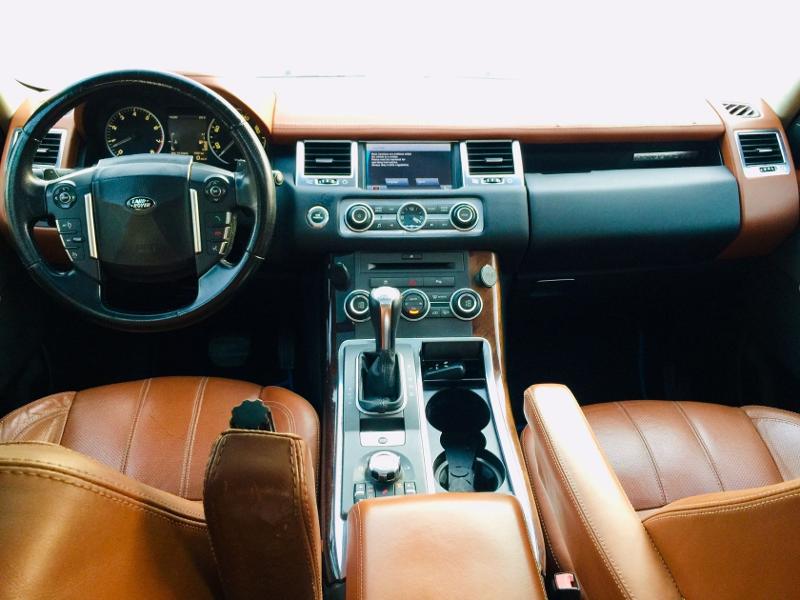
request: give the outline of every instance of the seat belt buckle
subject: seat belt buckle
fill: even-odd
[[[274,432],[275,428],[273,417],[270,409],[262,400],[258,399],[244,400],[240,405],[236,406],[232,410],[230,422],[230,427],[234,429],[255,430]]]
[[[577,578],[573,573],[567,572],[559,572],[554,574],[551,582],[551,586],[552,597],[559,600],[580,600],[581,596],[581,590]]]

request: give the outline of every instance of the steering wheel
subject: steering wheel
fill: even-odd
[[[11,148],[6,175],[5,203],[12,240],[25,267],[43,288],[101,324],[128,330],[174,329],[197,321],[221,306],[263,262],[274,231],[276,212],[275,191],[270,164],[261,143],[239,112],[217,93],[183,76],[155,71],[116,71],[89,77],[54,95],[33,113]],[[133,86],[157,92],[173,92],[202,107],[228,130],[243,155],[234,172],[197,162],[189,156],[156,154],[121,156],[100,160],[96,166],[78,170],[52,180],[38,178],[31,167],[40,141],[58,119],[96,93]],[[166,285],[179,281],[196,281],[196,296],[185,305],[150,313],[111,306],[104,295],[104,284],[109,278],[127,285]],[[72,260],[72,269],[66,272],[54,270],[43,258],[32,238],[32,225],[43,219],[54,220]],[[226,260],[233,243],[237,220],[245,215],[252,224],[240,258],[234,263]]]

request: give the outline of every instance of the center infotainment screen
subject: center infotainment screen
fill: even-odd
[[[366,148],[367,179],[366,183],[367,189],[380,190],[418,188],[439,189],[452,189],[452,152],[450,143],[367,143]]]

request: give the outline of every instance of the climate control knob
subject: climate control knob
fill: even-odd
[[[368,472],[371,478],[376,481],[382,483],[390,483],[399,480],[401,472],[401,460],[399,455],[393,452],[387,451],[379,451],[371,455],[368,462]]]
[[[426,317],[430,308],[430,301],[427,295],[420,290],[411,288],[402,293],[401,313],[403,318],[409,321],[418,321]]]
[[[358,232],[365,231],[370,228],[374,221],[374,213],[371,207],[362,203],[351,205],[346,213],[345,218],[346,225],[352,230]]]
[[[473,205],[466,203],[461,203],[454,205],[450,212],[450,220],[453,226],[457,229],[464,231],[474,228],[478,220],[478,213]]]
[[[352,321],[357,323],[366,321],[370,319],[369,306],[369,292],[362,290],[355,290],[346,296],[344,303],[344,310],[347,317]]]
[[[474,291],[468,288],[463,288],[455,292],[452,296],[450,302],[451,310],[456,317],[462,320],[471,320],[477,317],[481,313],[483,306],[480,296]]]

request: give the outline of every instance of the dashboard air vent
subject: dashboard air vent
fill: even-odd
[[[767,131],[763,132],[745,132],[737,133],[743,161],[745,167],[760,167],[770,165],[782,165],[786,163],[778,133],[774,131]]]
[[[350,141],[306,141],[304,145],[304,174],[308,176],[343,176],[348,177],[352,175],[352,154]]]
[[[44,137],[42,141],[37,148],[35,157],[33,162],[37,165],[58,166],[60,161],[63,138],[63,132],[59,130],[50,130]]]
[[[753,108],[751,105],[739,103],[724,103],[723,106],[728,113],[734,116],[745,118],[757,118],[761,116],[760,112]]]
[[[498,175],[515,174],[515,169],[512,145],[512,141],[471,141],[466,143],[469,175]]]

